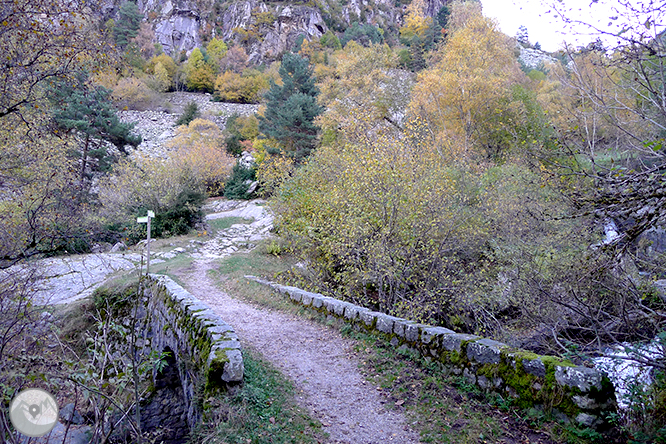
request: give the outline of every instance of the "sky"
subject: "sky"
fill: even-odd
[[[556,2],[552,0],[481,0],[484,15],[498,20],[501,30],[509,36],[516,36],[519,26],[524,25],[528,30],[529,40],[532,44],[539,42],[543,50],[552,52],[562,48],[562,41],[565,40],[575,46],[582,46],[596,39],[599,34],[591,35],[590,30],[581,26],[566,29],[562,21],[548,5]],[[621,15],[620,6],[621,0],[558,0],[561,9],[566,10],[568,17],[593,24],[601,29],[611,30],[616,29],[622,18],[614,20],[612,18]],[[629,0],[638,4],[643,1]]]

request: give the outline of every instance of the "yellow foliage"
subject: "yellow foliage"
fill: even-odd
[[[437,142],[441,147],[443,155],[450,161],[467,161],[471,159],[480,159],[490,130],[489,124],[506,111],[510,96],[510,88],[522,75],[513,54],[511,40],[498,30],[495,22],[482,16],[479,11],[464,7],[465,21],[451,33],[446,45],[441,46],[435,57],[436,64],[420,74],[414,90],[410,110],[412,114],[420,116],[426,120],[430,128],[437,136]],[[462,9],[454,8],[453,16]]]
[[[427,31],[432,26],[433,22],[432,18],[425,15],[426,4],[425,0],[413,0],[408,6],[404,24],[400,29],[400,35],[402,39],[411,40],[415,37],[420,39],[424,39]]]
[[[154,69],[157,64],[161,64],[166,69],[168,73],[170,78],[173,79],[177,73],[178,67],[173,59],[169,56],[165,54],[161,54],[150,59],[146,65],[146,72],[150,74],[154,74]]]
[[[209,57],[213,65],[217,66],[222,58],[226,56],[228,50],[228,46],[223,41],[216,38],[213,38],[208,44],[206,48]]]
[[[217,100],[228,102],[249,103],[257,103],[260,99],[261,95],[268,89],[269,84],[266,76],[259,72],[243,73],[243,75],[228,71],[216,77],[215,86],[215,96]]]
[[[204,119],[198,118],[190,122],[188,126],[182,126],[178,127],[176,136],[167,146],[175,151],[170,157],[171,161],[180,169],[187,172],[196,182],[203,185],[208,193],[213,196],[221,195],[225,184],[235,163],[235,159],[226,152],[223,133],[216,124]]]
[[[110,90],[113,90],[117,84],[118,80],[118,74],[113,69],[107,69],[99,72],[91,76],[91,81],[95,84],[103,87]]]
[[[145,110],[151,107],[157,99],[155,92],[150,89],[144,82],[136,78],[130,77],[125,77],[120,80],[114,89],[111,97],[119,108],[124,109]]]
[[[29,256],[42,246],[49,250],[51,240],[71,237],[75,231],[86,226],[82,213],[86,210],[79,200],[82,189],[77,172],[78,168],[76,160],[67,153],[77,149],[76,141],[63,135],[58,137],[48,131],[40,131],[48,123],[43,119],[44,115],[27,112],[20,116],[7,115],[0,120],[0,162],[3,166],[0,184],[0,249],[4,258]],[[32,128],[29,133],[24,119],[30,122]]]
[[[260,155],[261,161],[257,169],[256,176],[262,191],[266,196],[271,195],[287,180],[292,176],[295,170],[294,160],[291,157],[279,155],[266,155],[265,150],[262,157]]]
[[[213,92],[215,81],[215,73],[213,67],[207,64],[203,64],[188,71],[186,82],[188,89],[206,92]]]
[[[166,69],[162,64],[158,62],[154,69],[153,81],[155,85],[155,89],[159,92],[166,92],[169,88],[171,84],[171,80],[168,73]]]
[[[324,133],[339,132],[350,135],[357,126],[356,115],[362,115],[364,119],[369,119],[379,126],[385,125],[393,112],[405,106],[409,96],[410,79],[402,77],[391,71],[397,61],[388,45],[373,45],[365,47],[351,40],[343,50],[336,52],[332,58],[333,74],[320,80],[319,85],[321,92],[319,98],[320,103],[326,107],[325,113],[319,117],[318,122]]]

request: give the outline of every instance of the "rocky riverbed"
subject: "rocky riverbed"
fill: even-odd
[[[146,261],[145,241],[129,250],[121,251],[123,247],[116,247],[114,252],[109,251],[87,254],[44,259],[32,262],[28,265],[17,265],[1,272],[0,277],[4,274],[29,273],[37,269],[40,278],[35,289],[35,304],[65,304],[88,296],[112,274],[137,269]],[[205,205],[204,210],[209,213],[206,217],[206,221],[230,217],[248,219],[249,223],[235,224],[210,236],[205,236],[192,240],[185,246],[164,247],[151,254],[151,263],[156,264],[185,254],[198,260],[209,260],[225,257],[237,251],[253,249],[261,239],[271,236],[273,217],[264,201],[238,201],[216,200]]]
[[[118,112],[121,121],[135,124],[134,132],[142,136],[143,142],[138,146],[137,151],[152,157],[165,158],[168,154],[166,147],[169,141],[176,136],[176,122],[189,102],[193,102],[197,104],[201,117],[215,122],[220,128],[224,130],[228,118],[234,114],[246,116],[257,112],[259,105],[213,102],[211,94],[206,94],[182,92],[166,93],[164,104],[160,110],[137,111],[129,110]]]

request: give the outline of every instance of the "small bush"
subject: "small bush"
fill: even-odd
[[[159,95],[142,81],[136,78],[129,77],[121,79],[113,90],[112,97],[117,106],[122,109],[126,109],[142,111],[155,107],[159,99]]]
[[[216,124],[204,119],[194,119],[189,125],[179,127],[177,136],[167,145],[177,150],[172,156],[173,160],[179,164],[183,170],[187,172],[188,178],[205,187],[206,192],[211,196],[218,196],[222,194],[225,183],[229,177],[236,159],[225,152],[222,132]]]
[[[249,199],[250,197],[247,192],[249,185],[248,181],[253,182],[256,176],[256,171],[252,168],[248,168],[244,167],[239,164],[236,164],[233,169],[231,177],[225,186],[225,192],[224,196],[228,199]]]
[[[262,95],[269,86],[267,76],[255,70],[247,70],[242,75],[229,71],[218,76],[215,82],[215,89],[214,98],[216,101],[240,103],[259,103]]]
[[[187,125],[195,119],[199,117],[200,114],[197,103],[191,100],[186,106],[182,114],[176,122],[177,126],[183,125]]]
[[[110,230],[109,236],[115,236],[133,244],[145,237],[147,227],[136,223],[136,216],[145,216],[147,208],[157,213],[151,228],[154,236],[159,237],[185,233],[197,223],[200,218],[199,208],[205,197],[205,186],[191,171],[187,164],[180,162],[176,159],[163,162],[153,159],[138,157],[134,161],[127,159],[121,160],[116,167],[113,174],[100,179],[99,201],[102,205],[99,212],[100,222]]]
[[[152,223],[151,229],[153,237],[167,237],[177,235],[187,234],[194,225],[202,220],[202,216],[201,207],[205,199],[205,194],[197,190],[189,189],[185,189],[181,191],[173,205],[158,213]],[[140,215],[145,215],[147,209],[142,209],[136,212],[137,217]]]

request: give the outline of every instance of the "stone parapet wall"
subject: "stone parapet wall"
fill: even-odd
[[[473,335],[461,334],[445,328],[426,325],[381,313],[330,297],[275,283],[252,276],[244,277],[267,286],[289,297],[293,302],[327,315],[342,319],[360,330],[379,333],[396,346],[403,344],[417,351],[425,358],[439,361],[448,373],[461,376],[485,391],[510,397],[518,407],[539,407],[566,421],[572,421],[581,426],[602,429],[606,426],[606,418],[616,410],[616,400],[613,386],[607,377],[595,369],[576,365],[552,356],[543,356],[510,347],[503,343]]]
[[[230,386],[240,383],[243,379],[244,369],[239,339],[233,329],[207,306],[184,289],[167,276],[150,274],[144,287],[144,295],[148,297],[148,311],[150,335],[152,339],[152,349],[161,351],[168,350],[174,352],[187,407],[187,421],[190,428],[196,424],[200,415],[195,400],[196,392],[202,387],[208,390],[221,389],[225,390]]]

